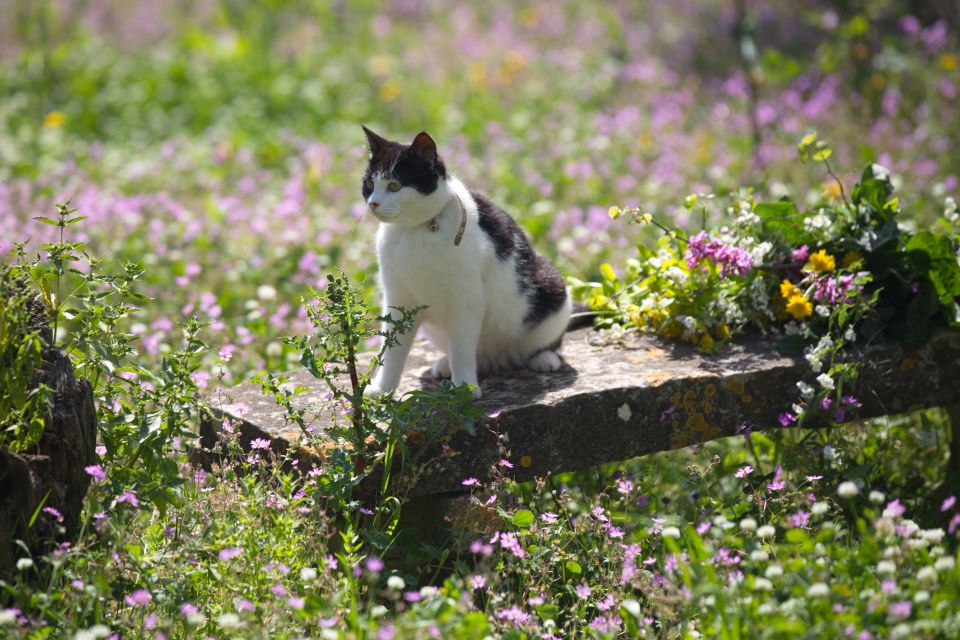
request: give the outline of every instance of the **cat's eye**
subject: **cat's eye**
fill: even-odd
[[[374,188],[374,184],[372,180],[371,179],[367,179],[363,181],[363,189],[366,191],[370,191],[372,192]]]
[[[395,181],[393,181],[388,184],[388,189],[389,191],[394,192],[399,191],[401,187],[400,183]]]

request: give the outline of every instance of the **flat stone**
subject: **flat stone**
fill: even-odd
[[[488,416],[477,426],[475,436],[459,430],[452,434],[446,448],[425,454],[415,473],[406,473],[408,495],[415,496],[462,490],[461,480],[470,477],[487,478],[507,448],[511,476],[520,480],[687,446],[755,430],[779,428],[778,416],[798,400],[798,380],[814,383],[814,376],[804,359],[779,355],[772,338],[754,336],[737,340],[714,355],[701,354],[689,345],[664,342],[652,336],[634,336],[620,346],[597,346],[598,334],[587,328],[566,334],[563,368],[548,374],[522,370],[483,377],[481,406]],[[859,388],[852,391],[864,406],[847,414],[858,419],[960,403],[960,332],[941,331],[920,348],[894,344],[853,347],[848,357],[863,364]],[[285,421],[285,412],[256,385],[246,384],[227,390],[210,402],[219,410],[201,426],[204,447],[213,447],[221,422],[228,417],[240,423],[240,442],[246,446],[254,438],[269,438],[278,452],[299,445],[300,431]],[[288,372],[289,383],[311,389],[295,398],[296,407],[307,407],[319,433],[335,419],[323,402],[326,391],[306,370]],[[399,391],[431,388],[430,364],[441,355],[425,343],[418,343],[412,351]]]

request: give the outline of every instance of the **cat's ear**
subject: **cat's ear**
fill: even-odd
[[[411,150],[425,160],[432,162],[436,162],[438,158],[438,154],[436,144],[429,134],[424,131],[418,134],[413,141],[411,145]]]
[[[363,125],[361,125],[368,141],[370,151],[372,156],[376,155],[388,142],[387,140],[381,137]]]

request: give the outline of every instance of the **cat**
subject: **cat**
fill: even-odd
[[[482,396],[477,373],[524,367],[539,371],[555,371],[563,365],[558,352],[573,308],[563,277],[548,260],[534,252],[519,224],[484,195],[471,191],[447,170],[431,135],[422,131],[407,145],[385,139],[363,126],[371,152],[362,183],[362,193],[370,214],[380,222],[376,242],[384,309],[427,307],[417,314],[414,329],[398,337],[397,344],[387,349],[367,392],[374,395],[396,389],[417,329],[421,327],[429,341],[445,354],[431,366],[435,378],[451,378],[454,385],[470,384],[475,398]]]

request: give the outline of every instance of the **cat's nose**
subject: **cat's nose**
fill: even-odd
[[[369,201],[369,205],[372,210],[376,210],[379,206],[380,203],[375,201],[371,201],[370,203]]]

